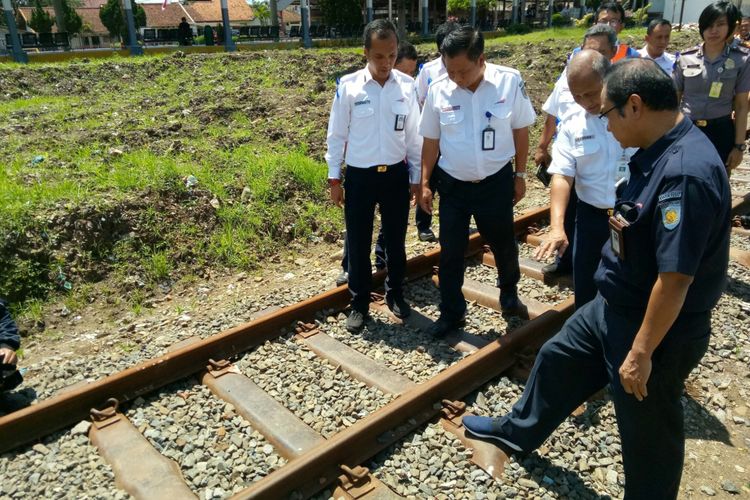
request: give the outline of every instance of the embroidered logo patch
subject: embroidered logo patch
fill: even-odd
[[[576,143],[581,142],[585,140],[589,140],[594,138],[594,135],[583,135],[585,136],[575,137],[574,140]]]
[[[667,230],[671,230],[675,228],[680,223],[681,217],[681,203],[669,203],[661,207],[662,217],[662,221],[664,226]]]
[[[356,106],[362,105],[369,104],[372,102],[368,99],[365,99],[367,100],[358,101],[353,104]]]
[[[521,80],[520,84],[519,82],[519,87],[524,98],[528,100],[528,96],[526,90],[526,86],[525,81]]]

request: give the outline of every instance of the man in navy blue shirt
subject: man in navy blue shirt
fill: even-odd
[[[462,423],[471,434],[491,439],[517,452],[529,452],[541,445],[557,426],[587,398],[609,384],[621,435],[626,499],[654,499],[677,498],[684,456],[683,410],[680,400],[686,378],[701,359],[709,344],[711,311],[724,290],[728,263],[731,195],[723,163],[706,138],[679,111],[675,88],[666,74],[650,59],[629,59],[614,64],[604,80],[602,117],[621,146],[640,148],[630,161],[631,178],[620,192],[610,224],[610,240],[604,246],[595,279],[600,294],[570,317],[560,332],[541,348],[523,395],[509,414],[501,418],[465,417]]]
[[[29,404],[24,397],[19,397],[17,394],[8,392],[18,386],[22,382],[22,377],[20,373],[17,369],[17,360],[16,351],[20,346],[20,338],[17,326],[10,315],[7,304],[4,300],[0,299],[0,415],[13,411]]]

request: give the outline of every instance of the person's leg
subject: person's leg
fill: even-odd
[[[352,296],[352,308],[366,315],[369,307],[371,284],[371,267],[370,254],[376,196],[376,191],[372,185],[372,173],[368,170],[348,167],[345,180],[345,216],[347,236],[349,273],[349,289]]]
[[[679,318],[652,357],[652,370],[647,385],[648,395],[640,402],[633,395],[625,393],[620,383],[618,370],[627,355],[640,322],[638,317],[623,335],[616,335],[630,321],[624,315],[611,312],[607,318],[609,336],[605,341],[605,353],[610,374],[612,393],[620,435],[626,481],[625,499],[677,499],[684,458],[684,433],[683,408],[680,400],[684,387],[684,381],[699,362],[708,347],[710,332],[710,314],[706,313]]]
[[[575,296],[575,305],[579,308],[594,298],[597,292],[594,276],[600,262],[602,248],[609,238],[608,214],[579,200],[576,221],[576,232],[573,255]]]
[[[608,381],[600,337],[605,299],[600,296],[573,314],[557,335],[544,344],[538,354],[521,398],[513,407],[510,413],[498,419],[490,419],[486,417],[468,417],[463,420],[464,425],[471,434],[498,440],[517,451],[529,452],[539,447],[570,413],[593,394],[605,387]]]
[[[379,200],[382,223],[382,229],[385,239],[385,244],[388,266],[388,273],[385,283],[385,290],[387,295],[403,299],[402,290],[406,264],[405,242],[406,230],[408,224],[410,191],[409,186],[408,171],[405,165],[383,174],[379,174]]]
[[[385,238],[385,234],[383,229],[382,214],[381,210],[381,223],[375,245],[375,263],[376,269],[381,270],[387,268],[387,256]]]

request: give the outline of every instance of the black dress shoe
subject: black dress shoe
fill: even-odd
[[[348,283],[348,272],[346,271],[341,271],[341,272],[337,277],[335,282],[337,286],[341,286]]]
[[[386,303],[388,307],[394,315],[398,318],[402,319],[408,317],[411,313],[411,308],[409,304],[401,297],[394,297],[386,294]]]
[[[346,328],[349,332],[353,333],[357,333],[361,331],[364,325],[364,323],[368,315],[357,310],[352,310],[349,315],[346,321]]]
[[[420,231],[418,233],[418,237],[420,241],[427,242],[436,242],[437,240],[436,236],[432,230],[433,229],[426,229],[428,230]]]
[[[518,296],[517,289],[514,287],[506,290],[501,290],[499,300],[502,313],[507,314],[514,314],[519,312],[524,307]]]
[[[445,337],[449,333],[461,327],[465,324],[465,320],[449,321],[440,316],[427,330],[427,334],[431,336],[436,338],[440,338]]]

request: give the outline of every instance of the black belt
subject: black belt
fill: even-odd
[[[579,199],[578,203],[582,205],[587,209],[601,214],[610,217],[614,214],[614,208],[600,208],[592,205]]]
[[[379,165],[375,165],[368,167],[358,167],[348,166],[349,168],[361,170],[373,171],[379,173],[384,173],[395,168],[405,166],[405,162],[402,161],[395,164],[389,165],[383,164]]]
[[[482,179],[478,180],[466,181],[457,179],[453,177],[442,169],[436,166],[436,170],[449,177],[458,183],[469,185],[479,185],[484,184],[490,182],[494,180],[502,174],[505,168],[512,168],[510,164],[512,162],[508,162],[507,164],[502,167],[496,172]]]
[[[693,120],[693,123],[700,128],[704,128],[710,125],[727,122],[732,120],[731,114],[721,117],[712,119],[702,120],[704,119],[697,120]]]

